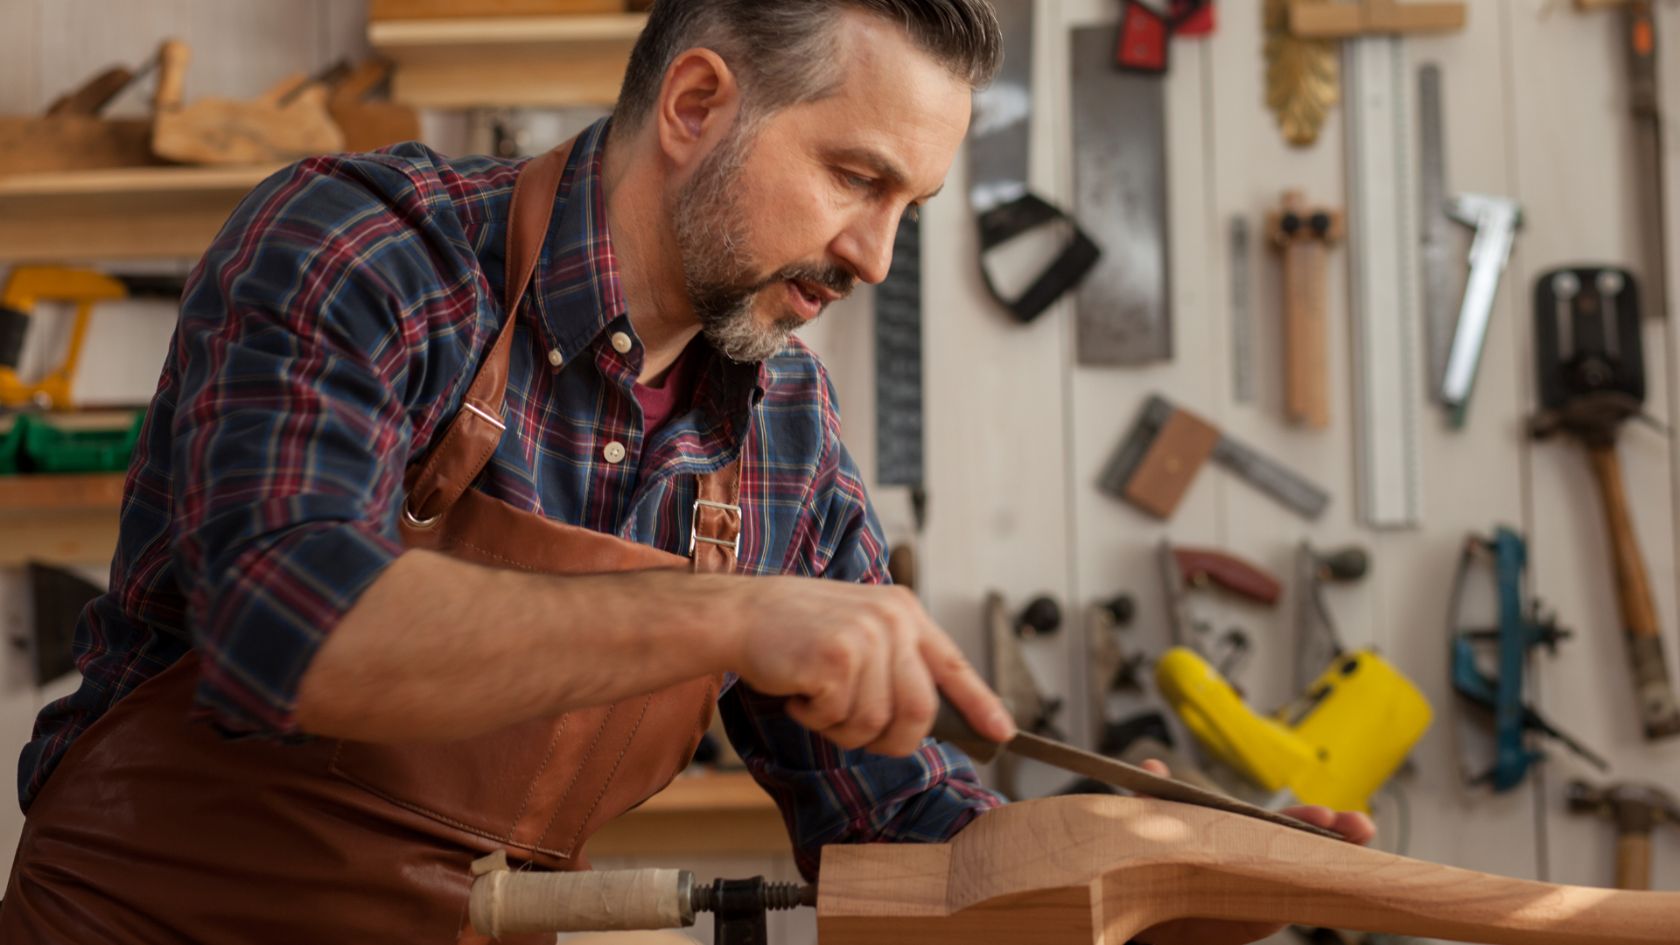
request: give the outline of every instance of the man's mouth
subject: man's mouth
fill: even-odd
[[[786,281],[789,296],[794,312],[803,320],[808,322],[818,317],[829,302],[833,301],[839,297],[830,291],[803,281],[790,279]]]

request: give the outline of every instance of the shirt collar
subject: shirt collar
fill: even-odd
[[[569,364],[610,330],[632,332],[620,272],[607,222],[603,174],[610,118],[601,119],[580,133],[559,187],[557,221],[551,227],[539,267],[537,291],[544,330]],[[714,352],[699,382],[703,386],[702,397],[720,416],[731,417],[761,401],[774,375],[765,364],[736,364]]]

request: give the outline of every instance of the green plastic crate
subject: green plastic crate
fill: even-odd
[[[21,466],[26,470],[41,473],[82,473],[119,472],[126,471],[144,419],[144,412],[138,412],[127,428],[90,430],[74,430],[62,428],[43,416],[20,417],[24,427]]]

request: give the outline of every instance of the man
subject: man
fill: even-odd
[[[997,802],[958,753],[924,741],[941,691],[988,737],[1012,734],[1002,706],[908,592],[884,586],[884,544],[838,430],[832,390],[817,360],[789,334],[856,286],[885,278],[898,219],[937,193],[968,126],[970,92],[994,72],[1002,43],[984,0],[665,0],[636,48],[615,117],[534,161],[447,160],[419,146],[306,161],[270,179],[243,203],[196,271],[128,485],[112,586],[79,626],[83,688],[43,712],[19,774],[28,821],[0,919],[5,939],[126,942],[476,941],[463,922],[470,859],[498,848],[544,868],[581,868],[588,833],[659,789],[686,761],[715,701],[752,772],[781,805],[807,876],[826,842],[943,840]],[[1257,929],[1158,929],[1155,942],[1247,940]]]

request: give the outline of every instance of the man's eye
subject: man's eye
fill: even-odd
[[[849,173],[843,173],[842,177],[845,183],[851,188],[862,191],[873,190],[875,182],[872,179]]]

